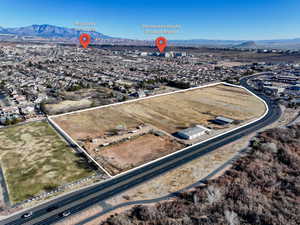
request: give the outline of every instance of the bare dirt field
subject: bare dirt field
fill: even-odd
[[[169,133],[173,133],[183,128],[189,127],[195,124],[200,124],[206,126],[214,126],[209,121],[220,115],[234,119],[246,121],[256,118],[263,114],[265,110],[265,105],[258,99],[243,89],[224,85],[218,85],[209,87],[191,90],[184,92],[161,96],[128,103],[110,106],[103,108],[70,114],[62,116],[53,117],[53,120],[75,140],[83,139],[89,136],[92,138],[104,135],[108,130],[113,129],[117,126],[121,125],[129,129],[137,126],[142,123],[146,124],[150,124]]]
[[[208,154],[200,158],[198,158],[188,163],[174,169],[164,174],[126,191],[106,200],[105,203],[111,206],[116,206],[123,203],[133,201],[155,199],[180,190],[189,186],[195,183],[206,176],[211,172],[236,155],[238,151],[246,147],[247,147],[249,140],[255,135],[250,135],[239,140],[221,147],[216,151]],[[74,225],[83,224],[94,225],[98,225],[113,214],[123,212],[133,206],[128,206],[122,207],[100,216],[100,213],[103,211],[98,204],[78,214],[73,215],[65,220],[56,225]],[[215,178],[223,174],[224,170],[223,170],[215,176]]]
[[[151,199],[160,197],[177,191],[187,187],[195,183],[206,176],[219,167],[227,161],[234,157],[240,150],[245,148],[248,146],[249,140],[255,135],[250,135],[241,139],[229,144],[225,145],[221,147],[217,150],[201,157],[193,160],[164,174],[126,191],[121,194],[111,198],[106,201],[108,203],[112,205],[116,205],[127,201],[131,201]],[[221,175],[223,171],[217,175]]]
[[[58,116],[52,117],[52,119],[86,150],[90,155],[112,175],[115,175],[171,153],[183,148],[185,146],[169,135],[179,130],[199,124],[220,131],[225,130],[225,128],[209,122],[219,116],[225,116],[239,121],[243,123],[254,119],[262,115],[265,111],[265,105],[257,98],[242,88],[220,84],[218,85],[185,91],[146,99],[79,112]],[[152,134],[143,135],[120,143],[116,142],[112,144],[109,140],[113,138],[122,137],[122,132],[128,134],[135,129],[141,130],[141,126],[149,125],[155,130],[159,130],[165,133],[164,135],[159,137]],[[235,123],[226,128],[227,130],[237,126]],[[103,142],[107,142],[110,145],[103,148]]]
[[[150,161],[183,148],[183,145],[172,139],[168,136],[159,137],[149,133],[135,138],[132,140],[130,140],[107,147],[97,152],[92,152],[91,154],[110,174],[115,175]]]
[[[10,199],[12,203],[18,202],[34,196],[43,192],[52,190],[60,185],[75,181],[81,178],[95,174],[88,166],[85,160],[77,156],[73,151],[57,134],[46,122],[33,122],[6,128],[0,129],[0,158],[6,182],[8,186]]]

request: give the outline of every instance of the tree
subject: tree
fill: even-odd
[[[226,210],[225,209],[224,215],[225,213],[225,218],[229,225],[238,225],[239,223],[238,217],[236,213],[232,211]]]
[[[28,67],[32,67],[33,65],[32,61],[28,61],[27,65]]]

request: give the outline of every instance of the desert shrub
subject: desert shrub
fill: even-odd
[[[269,151],[273,153],[277,153],[278,151],[277,145],[275,143],[271,143],[267,142],[269,143],[263,143],[261,146],[262,151],[265,151],[263,152],[267,151],[267,152]]]
[[[227,210],[226,209],[224,213],[225,217],[226,220],[229,225],[238,225],[239,223],[238,217],[236,213],[232,211]]]
[[[212,186],[208,186],[208,188],[206,190],[207,195],[207,199],[210,204],[215,203],[219,201],[221,199],[222,195],[220,188],[210,185]]]
[[[106,221],[114,222],[107,225],[131,224],[136,225],[194,225],[198,224],[225,225],[223,224],[234,225],[240,224],[247,225],[293,225],[300,224],[300,205],[299,201],[300,187],[300,125],[286,128],[280,128],[268,130],[259,134],[252,142],[251,149],[246,156],[241,158],[235,162],[231,169],[227,170],[223,175],[213,180],[206,181],[206,186],[198,187],[191,191],[181,193],[176,200],[158,203],[154,206],[140,206],[131,211],[127,214],[123,212],[122,216],[114,221],[110,219]]]

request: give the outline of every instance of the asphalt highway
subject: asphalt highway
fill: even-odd
[[[269,111],[265,117],[256,122],[223,135],[191,147],[185,150],[169,156],[122,175],[116,177],[94,186],[90,187],[65,195],[61,197],[40,205],[30,210],[34,214],[29,218],[22,218],[22,216],[25,212],[15,214],[7,219],[0,221],[0,224],[18,225],[21,224],[52,224],[62,219],[63,218],[62,213],[65,211],[69,211],[73,214],[81,211],[99,202],[115,195],[144,182],[154,177],[162,174],[170,170],[201,156],[213,151],[222,146],[232,142],[264,127],[276,121],[281,116],[281,111],[278,105],[277,105],[265,96],[257,94],[260,97],[266,101],[269,107]],[[255,93],[256,92],[247,85],[247,77],[241,80],[242,87],[243,86]]]

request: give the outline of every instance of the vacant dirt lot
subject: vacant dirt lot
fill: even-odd
[[[183,148],[183,145],[172,139],[168,136],[159,137],[149,133],[135,138],[134,139],[107,147],[97,152],[93,152],[90,154],[100,162],[100,163],[110,174],[115,175],[121,172],[128,170],[145,163],[173,152],[182,148]]]
[[[44,191],[49,191],[60,185],[71,182],[76,180],[93,174],[94,172],[89,168],[84,160],[76,156],[72,150],[56,133],[46,122],[34,122],[3,129],[0,129],[0,155],[1,165],[4,171],[5,178],[8,185],[10,200],[14,203],[21,201],[36,195]]]
[[[129,128],[135,127],[142,123],[148,123],[167,132],[172,133],[184,128],[189,127],[195,124],[200,124],[206,126],[213,126],[209,121],[220,115],[239,120],[249,120],[258,117],[264,113],[265,107],[261,101],[243,89],[240,88],[221,85],[209,87],[168,95],[156,97],[129,103],[111,106],[88,111],[70,114],[53,118],[54,121],[60,126],[72,137],[76,140],[89,137],[93,138],[98,136],[102,136],[105,132],[120,125]]]
[[[106,200],[106,205],[116,206],[123,203],[131,201],[145,200],[157,198],[164,196],[171,193],[176,192],[195,183],[209,174],[235,155],[240,150],[244,148],[248,145],[248,142],[253,135],[251,135],[232,143],[226,145],[213,152],[192,161],[179,167],[167,172],[144,183],[126,191]],[[130,206],[119,208],[101,216],[95,216],[103,211],[98,204],[78,214],[74,215],[59,223],[57,225],[77,225],[82,223],[90,225],[98,225],[103,221],[112,215],[123,212],[132,206]],[[219,173],[218,177],[224,173]]]
[[[214,86],[177,93],[116,105],[54,117],[52,119],[68,133],[73,139],[78,141],[107,171],[114,175],[166,155],[183,147],[184,146],[167,135],[160,137],[149,134],[120,143],[111,145],[105,148],[99,147],[94,142],[97,138],[107,142],[111,138],[108,133],[120,127],[126,132],[137,127],[142,124],[151,126],[156,129],[172,134],[181,129],[189,127],[198,124],[219,130],[221,128],[209,122],[217,116],[223,116],[244,122],[258,117],[265,112],[265,105],[253,95],[241,88],[223,85]],[[232,125],[226,129],[232,128],[238,125]],[[119,136],[116,133],[112,136]]]

